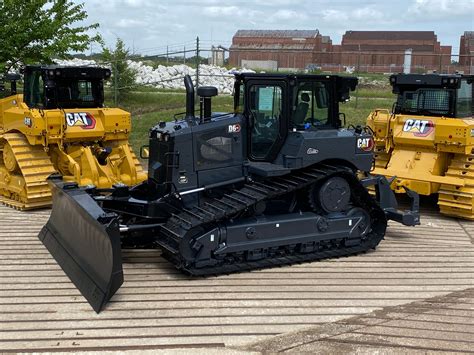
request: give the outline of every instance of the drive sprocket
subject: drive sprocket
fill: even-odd
[[[321,214],[327,214],[345,211],[350,208],[351,194],[350,185],[345,178],[338,176],[334,176],[322,182],[314,184],[309,188],[308,195],[309,204],[312,210]]]

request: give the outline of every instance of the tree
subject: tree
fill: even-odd
[[[37,63],[51,63],[53,58],[68,59],[72,51],[80,52],[87,49],[91,42],[100,42],[100,35],[90,35],[91,30],[98,28],[99,24],[73,26],[78,22],[82,22],[87,19],[87,14],[84,9],[84,3],[76,4],[69,0],[30,0],[26,1],[10,0],[0,0],[0,69],[6,70],[20,63],[24,64]]]
[[[115,49],[113,50],[103,47],[102,60],[112,68],[111,84],[114,94],[114,102],[116,106],[118,101],[123,95],[123,94],[129,91],[135,83],[136,71],[129,67],[127,63],[127,59],[130,55],[129,49],[125,47],[123,40],[119,38],[117,38]]]

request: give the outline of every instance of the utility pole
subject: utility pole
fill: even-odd
[[[169,59],[169,47],[167,44],[166,51],[166,62],[168,65]]]
[[[186,46],[184,46],[183,49],[183,64],[186,64]]]
[[[200,56],[200,49],[199,45],[200,45],[199,37],[197,37],[196,40],[196,88],[200,87],[199,86],[199,74]]]

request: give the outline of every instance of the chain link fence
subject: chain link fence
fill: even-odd
[[[233,73],[230,68],[244,69],[269,72],[291,72],[348,74],[357,75],[372,74],[380,76],[380,80],[387,80],[382,76],[402,72],[409,73],[474,74],[474,56],[465,56],[446,54],[437,54],[412,52],[407,56],[407,52],[317,52],[307,49],[290,50],[282,48],[275,50],[248,48],[241,48],[235,49],[213,45],[211,41],[201,41],[197,37],[194,42],[188,42],[179,49],[179,45],[166,46],[166,50],[159,53],[143,56],[133,55],[128,58],[130,66],[135,68],[137,75],[135,82],[125,86],[118,85],[120,72],[115,71],[115,66],[113,62],[101,63],[109,66],[114,72],[114,80],[108,88],[108,96],[115,106],[119,106],[120,93],[135,90],[147,90],[143,87],[152,87],[163,89],[184,90],[183,79],[185,75],[191,75],[196,87],[203,85],[219,86],[220,93],[231,94],[232,89]],[[220,70],[209,69],[209,64],[220,68]]]

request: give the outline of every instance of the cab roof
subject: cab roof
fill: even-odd
[[[110,78],[111,74],[110,69],[101,67],[83,66],[71,66],[49,65],[29,65],[24,68],[24,73],[27,75],[35,71],[40,71],[45,74],[49,79],[60,78],[67,78],[74,79],[78,78],[99,79],[106,79]]]
[[[461,81],[466,80],[471,83],[474,79],[474,75],[450,74],[394,74],[390,76],[390,83],[393,87],[394,91],[398,88],[403,87],[409,87],[412,89],[415,87],[448,88],[455,89],[460,87]]]

